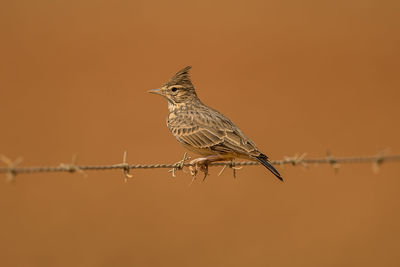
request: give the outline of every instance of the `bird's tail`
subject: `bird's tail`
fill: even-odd
[[[283,181],[283,179],[279,173],[272,165],[268,160],[268,157],[265,155],[261,153],[259,156],[255,157],[259,162],[275,175],[279,180]]]

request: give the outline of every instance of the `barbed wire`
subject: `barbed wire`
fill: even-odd
[[[86,176],[86,171],[96,171],[122,169],[126,180],[132,177],[129,170],[136,169],[152,169],[167,168],[175,178],[175,172],[194,165],[186,162],[189,158],[186,153],[181,161],[171,164],[127,164],[127,152],[125,151],[123,155],[123,162],[118,164],[104,165],[76,165],[77,156],[74,155],[70,164],[61,163],[60,165],[56,166],[22,167],[17,166],[22,162],[22,158],[18,158],[14,161],[0,154],[0,160],[8,167],[0,167],[0,173],[7,174],[7,180],[12,182],[17,174],[27,174],[53,172],[68,172],[73,173],[77,172]],[[311,164],[319,165],[320,164],[330,164],[337,172],[339,164],[362,163],[372,163],[373,169],[376,173],[383,162],[389,162],[400,161],[400,155],[386,155],[383,152],[377,155],[371,156],[343,157],[334,157],[327,153],[327,156],[319,158],[305,158],[307,154],[296,155],[292,157],[285,157],[280,160],[274,160],[270,162],[274,165],[288,165],[308,167]],[[242,161],[238,162],[232,161],[227,162],[214,162],[207,165],[210,166],[224,166],[218,175],[221,175],[227,167],[232,168],[234,177],[236,177],[236,170],[241,169],[237,167],[260,165],[260,162],[248,161]]]

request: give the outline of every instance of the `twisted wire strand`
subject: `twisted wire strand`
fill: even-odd
[[[34,173],[57,172],[95,171],[121,169],[128,172],[132,169],[154,169],[165,168],[178,170],[184,167],[194,166],[192,165],[194,164],[178,162],[173,164],[128,164],[125,162],[126,158],[126,154],[124,154],[124,162],[120,164],[106,165],[85,165],[65,164],[61,164],[58,166],[23,167],[10,166],[6,167],[0,167],[0,173],[4,173],[12,175]],[[301,166],[306,166],[309,164],[329,164],[333,166],[339,164],[362,163],[374,163],[378,165],[384,162],[391,162],[400,161],[400,155],[380,155],[361,157],[334,157],[330,156],[319,158],[304,158],[305,153],[303,155],[291,157],[285,157],[284,159],[271,161],[272,164],[277,165],[283,165],[290,164],[294,166],[300,165]],[[209,166],[227,166],[231,167],[240,166],[247,166],[260,165],[260,162],[246,161],[242,161],[240,162],[218,162],[210,163]]]

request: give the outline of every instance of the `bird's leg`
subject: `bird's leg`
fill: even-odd
[[[198,158],[191,161],[190,160],[190,164],[189,169],[191,174],[193,178],[194,180],[196,176],[200,167],[201,170],[201,165],[202,165],[206,164],[207,158],[203,157],[205,158]]]
[[[218,161],[222,161],[227,160],[226,158],[218,155],[217,155],[206,156],[208,157],[199,158],[195,159],[190,162],[191,166],[189,167],[192,177],[193,175],[193,180],[194,180],[199,170],[204,173],[203,181],[204,181],[208,174],[208,167],[209,163]]]

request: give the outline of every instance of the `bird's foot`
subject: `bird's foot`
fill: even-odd
[[[208,166],[209,162],[208,158],[199,158],[192,160],[190,163],[189,169],[192,176],[192,182],[195,180],[198,173],[198,171],[200,171],[204,173],[203,181],[204,181],[208,174]]]

